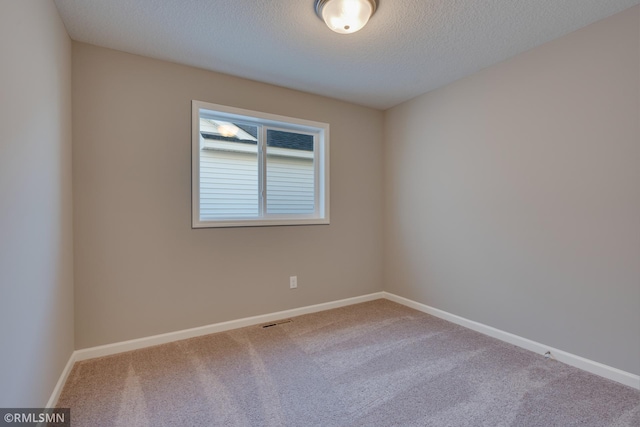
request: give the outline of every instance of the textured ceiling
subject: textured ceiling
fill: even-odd
[[[189,65],[384,109],[453,81],[637,4],[640,0],[380,0],[378,9],[363,31],[349,35],[341,35],[331,32],[315,14],[313,0],[54,0],[72,39],[127,52]]]

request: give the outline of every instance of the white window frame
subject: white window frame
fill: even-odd
[[[329,124],[232,107],[200,101],[192,100],[192,228],[243,227],[330,224],[329,208],[330,204]],[[200,119],[202,110],[211,111],[216,117],[260,126],[259,130],[262,134],[259,140],[263,143],[258,145],[259,195],[259,216],[255,218],[232,218],[205,220],[200,220]],[[266,157],[265,152],[267,130],[278,130],[314,135],[314,194],[315,212],[311,214],[267,214],[266,209],[265,187],[266,179]]]

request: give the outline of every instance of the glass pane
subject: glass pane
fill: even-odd
[[[259,216],[258,154],[257,147],[257,127],[215,119],[200,118],[200,125],[201,140],[200,145],[200,220],[254,218]]]
[[[267,214],[315,214],[314,149],[314,139],[312,135],[272,130],[267,130],[266,169],[267,173],[266,188]]]

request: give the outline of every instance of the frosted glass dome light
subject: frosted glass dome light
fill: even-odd
[[[376,9],[377,5],[376,0],[316,0],[315,7],[317,15],[323,19],[327,26],[335,32],[342,34],[348,34],[356,32],[364,27]]]

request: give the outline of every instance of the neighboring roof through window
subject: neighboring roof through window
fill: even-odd
[[[201,134],[203,138],[213,140],[251,144],[257,144],[257,126],[242,124],[219,120],[200,118],[200,124]],[[268,130],[267,135],[267,143],[269,147],[273,147],[307,151],[313,151],[313,136],[294,132],[273,130]]]

